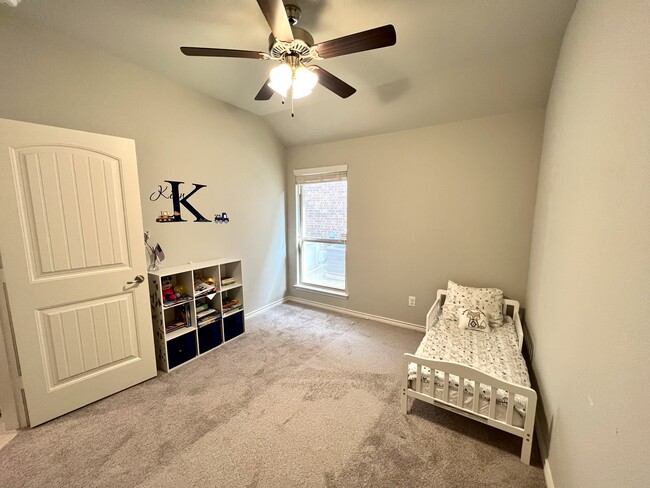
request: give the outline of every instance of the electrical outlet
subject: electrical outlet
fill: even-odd
[[[415,307],[416,305],[416,297],[412,296],[409,296],[408,301],[408,305],[411,307]]]

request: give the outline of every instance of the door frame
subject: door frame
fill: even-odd
[[[22,397],[22,392],[18,361],[12,327],[9,306],[6,299],[6,288],[2,264],[0,259],[0,381],[0,408],[5,426],[5,430],[14,430],[28,427],[27,414]]]

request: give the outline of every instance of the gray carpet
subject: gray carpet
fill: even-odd
[[[416,400],[408,417],[399,412],[399,377],[402,352],[414,351],[422,338],[421,333],[286,303],[256,316],[247,321],[248,333],[190,364],[31,430],[22,432],[0,452],[0,487],[187,487],[327,486],[332,487],[458,486],[543,487],[544,481],[537,451],[533,456],[534,467],[519,462],[520,441],[515,437]]]

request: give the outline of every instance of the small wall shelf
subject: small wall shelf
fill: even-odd
[[[243,284],[241,260],[224,258],[214,260],[160,269],[149,273],[151,305],[158,369],[167,372],[245,333]],[[164,300],[163,283],[181,291],[182,296],[175,300]]]

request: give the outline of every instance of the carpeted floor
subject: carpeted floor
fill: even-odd
[[[163,375],[36,428],[22,432],[0,452],[0,486],[5,487],[210,487],[264,487],[320,486],[337,487],[455,486],[544,487],[544,480],[538,453],[534,451],[532,467],[519,462],[520,439],[416,400],[408,417],[399,412],[399,378],[402,352],[414,352],[423,334],[293,304],[282,304],[248,320],[246,335],[171,373]]]

